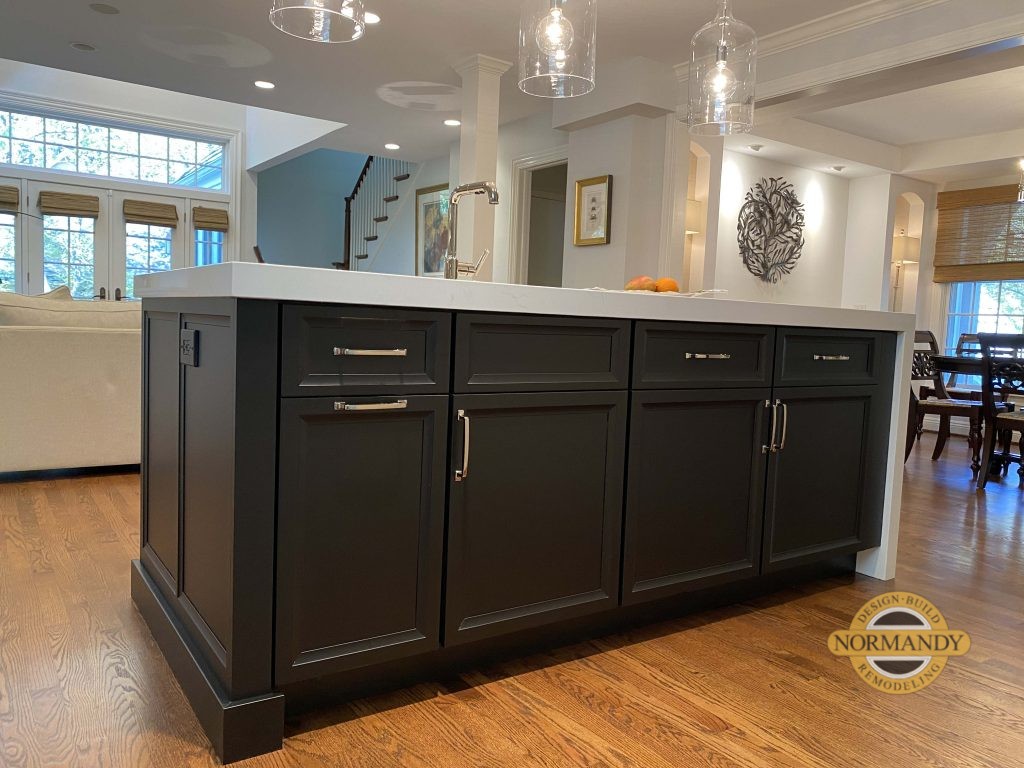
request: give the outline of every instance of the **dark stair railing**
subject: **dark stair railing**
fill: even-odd
[[[345,233],[344,256],[339,268],[352,270],[356,261],[364,260],[369,257],[369,244],[380,240],[381,226],[390,221],[389,206],[401,199],[400,189],[401,183],[411,178],[412,163],[396,159],[369,155],[350,194],[345,199]]]

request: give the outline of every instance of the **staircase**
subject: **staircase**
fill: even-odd
[[[397,210],[396,205],[401,199],[405,184],[409,180],[415,165],[409,162],[387,157],[369,156],[351,194],[346,197],[345,225],[346,229],[345,260],[340,264],[342,269],[359,270],[361,262],[365,262],[378,246],[390,219],[389,211]]]

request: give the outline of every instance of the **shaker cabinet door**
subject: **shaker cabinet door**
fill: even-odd
[[[631,411],[622,598],[624,604],[638,603],[757,575],[760,557],[766,457],[762,447],[769,441],[769,388],[757,389],[635,392]]]
[[[878,546],[880,540],[888,450],[887,439],[891,403],[888,389],[874,386],[856,387],[835,386],[776,388],[775,396],[782,404],[779,429],[781,449],[769,459],[763,561],[763,571],[767,572]]]
[[[617,605],[619,570],[627,392],[575,392],[455,396],[454,400],[444,644],[448,646],[577,617]]]
[[[287,399],[281,401],[280,495],[278,517],[276,653],[276,682],[285,683],[370,665],[435,649],[439,644],[440,591],[443,536],[448,399],[446,395],[395,398]]]

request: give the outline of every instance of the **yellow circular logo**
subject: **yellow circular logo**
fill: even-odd
[[[970,649],[970,638],[966,632],[949,629],[946,620],[932,603],[919,595],[907,592],[890,592],[869,600],[857,613],[848,630],[833,632],[828,639],[829,650],[836,656],[849,658],[860,677],[873,687],[886,693],[903,694],[921,690],[934,681],[944,668],[950,656],[963,656]]]

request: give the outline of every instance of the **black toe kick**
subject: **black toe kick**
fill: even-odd
[[[206,669],[192,649],[180,625],[167,608],[154,583],[138,560],[133,560],[131,578],[132,599],[151,631],[205,732],[222,762],[230,763],[277,750],[282,747],[285,712],[285,697],[278,692],[239,700],[230,700],[225,697],[219,684]]]

